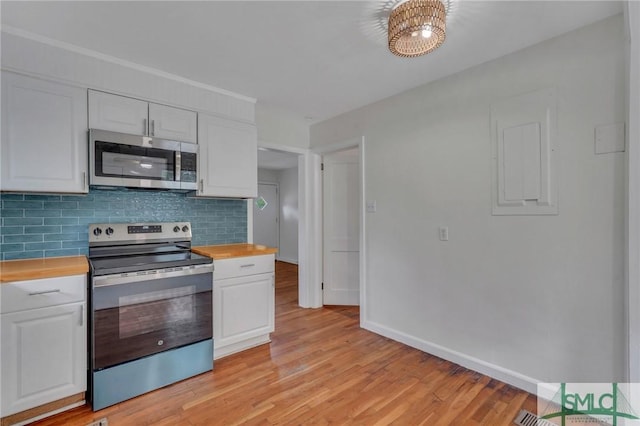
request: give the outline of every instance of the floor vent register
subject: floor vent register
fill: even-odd
[[[101,418],[103,419],[96,420],[86,426],[108,426],[108,422],[107,418]]]
[[[557,426],[553,423],[543,419],[539,419],[536,415],[526,410],[521,410],[514,420],[514,424],[521,426]]]

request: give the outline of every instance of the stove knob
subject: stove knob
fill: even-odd
[[[96,236],[98,236],[102,234],[102,232],[101,228],[96,228],[93,230],[93,234]]]
[[[179,226],[175,226],[173,229],[173,231],[177,233],[178,232],[180,231],[180,227]]]
[[[182,227],[182,231],[185,232],[189,231],[189,227],[185,225],[185,226]]]
[[[105,232],[108,236],[112,235],[114,232],[113,228],[109,227],[108,227]]]

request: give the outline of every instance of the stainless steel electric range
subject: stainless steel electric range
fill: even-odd
[[[213,365],[212,308],[213,260],[191,252],[191,230],[188,222],[165,223],[101,224],[89,224],[89,258],[91,269],[90,395],[93,409],[97,410],[212,369]]]

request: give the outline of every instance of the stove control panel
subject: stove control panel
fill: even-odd
[[[153,233],[162,233],[162,225],[128,225],[127,230],[128,234]]]
[[[135,240],[136,241],[146,241],[176,239],[191,240],[192,236],[191,231],[191,227],[189,222],[170,222],[166,223],[124,223],[102,224],[90,224],[88,229],[89,237],[89,243],[108,242],[115,243]]]

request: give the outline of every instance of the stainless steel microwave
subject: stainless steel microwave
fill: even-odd
[[[114,132],[95,129],[89,130],[90,149],[89,165],[91,185],[170,189],[197,190],[197,144]]]

